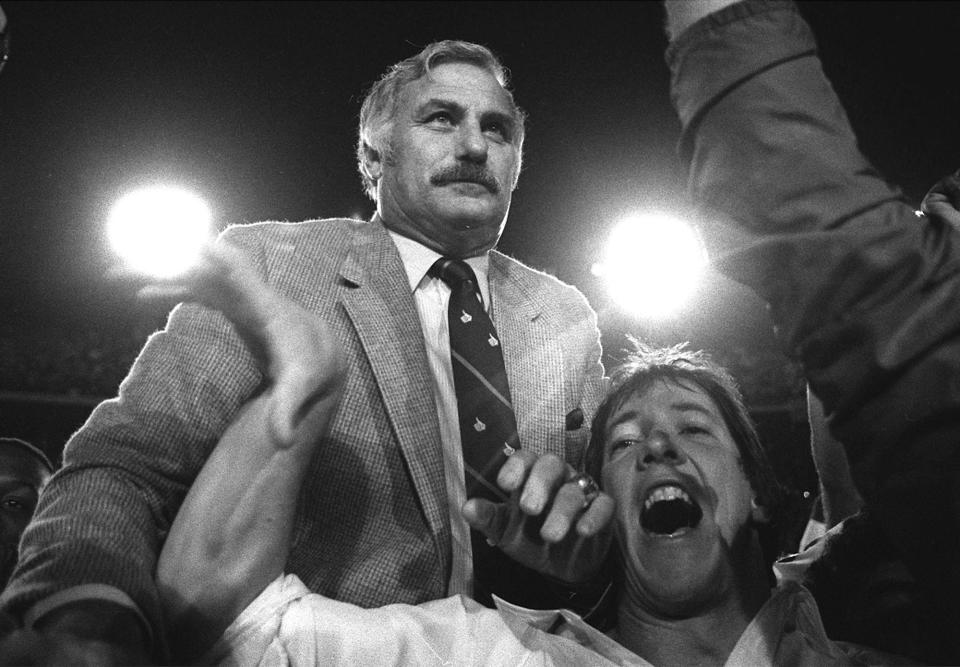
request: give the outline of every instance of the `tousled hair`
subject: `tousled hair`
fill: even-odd
[[[585,470],[596,479],[600,479],[604,460],[604,447],[607,436],[607,425],[612,415],[631,397],[644,393],[656,382],[666,380],[685,385],[693,384],[713,400],[738,448],[742,466],[760,504],[766,509],[771,521],[757,527],[765,561],[770,565],[782,553],[781,532],[784,524],[785,496],[762,445],[754,423],[750,417],[736,382],[729,372],[710,358],[705,352],[688,350],[685,343],[671,347],[655,348],[633,339],[635,350],[612,372],[608,393],[598,408],[592,423],[591,439],[585,456]]]
[[[386,160],[390,154],[389,135],[405,86],[429,74],[433,67],[445,63],[465,63],[477,66],[491,73],[505,90],[513,107],[517,122],[517,131],[514,141],[522,149],[524,134],[525,114],[516,104],[508,87],[509,73],[494,53],[484,46],[470,42],[455,40],[444,40],[429,44],[420,53],[394,64],[384,74],[370,89],[362,104],[360,113],[357,148],[358,167],[366,194],[376,201],[376,180],[369,171],[367,164],[370,151],[377,153],[381,161]]]

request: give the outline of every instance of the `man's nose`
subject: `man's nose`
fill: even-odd
[[[638,469],[642,470],[654,464],[665,464],[677,466],[684,463],[687,459],[683,451],[666,432],[654,429],[641,443],[637,450],[636,464]]]
[[[462,122],[459,129],[457,152],[457,158],[480,163],[486,162],[488,149],[487,141],[478,123]]]

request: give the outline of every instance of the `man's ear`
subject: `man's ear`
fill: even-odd
[[[364,142],[363,150],[364,156],[364,167],[369,177],[375,181],[379,180],[382,175],[382,159],[380,153]]]
[[[751,499],[751,519],[756,524],[765,524],[770,522],[771,518],[766,507],[758,503],[756,498]]]

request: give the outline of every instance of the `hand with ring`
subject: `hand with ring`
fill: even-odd
[[[584,508],[587,508],[601,493],[597,484],[592,477],[585,473],[576,473],[568,482],[576,484],[584,496]]]
[[[614,499],[601,491],[589,475],[577,472],[560,458],[551,454],[539,456],[522,448],[507,459],[497,476],[498,486],[511,495],[507,502],[497,503],[477,498],[469,499],[461,511],[469,524],[516,561],[543,574],[574,584],[588,580],[599,572],[607,555],[612,539],[614,507]]]

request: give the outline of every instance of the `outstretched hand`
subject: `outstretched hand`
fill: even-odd
[[[177,277],[161,279],[151,278],[124,270],[125,274],[150,282],[137,293],[142,298],[172,298],[197,302],[221,312],[233,325],[258,363],[271,385],[271,401],[269,421],[270,435],[277,447],[284,448],[292,445],[295,432],[317,403],[338,390],[342,384],[345,368],[337,338],[322,319],[280,293],[261,279],[242,250],[222,240],[206,246],[198,262],[187,272]]]
[[[511,495],[508,501],[499,503],[477,498],[468,499],[461,511],[469,524],[516,561],[545,575],[573,584],[586,582],[600,572],[610,547],[613,531],[614,500],[602,491],[591,500],[575,482],[575,471],[557,456],[549,454],[540,457],[523,449],[510,456],[499,472],[497,480],[499,487]]]
[[[926,195],[921,204],[921,209],[927,216],[944,220],[950,224],[955,229],[960,232],[960,168],[957,171],[943,178],[934,185]]]

